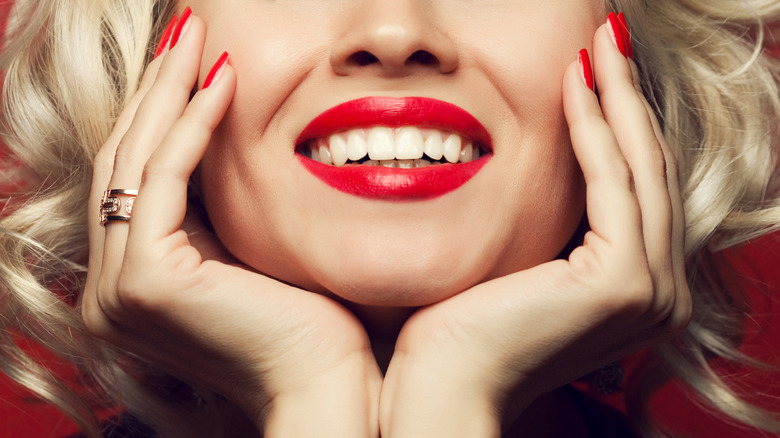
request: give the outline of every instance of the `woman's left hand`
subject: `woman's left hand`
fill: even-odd
[[[502,410],[510,403],[521,411],[537,397],[636,350],[671,338],[686,327],[692,310],[684,263],[684,216],[674,157],[664,140],[657,121],[640,88],[635,65],[622,55],[610,38],[609,23],[599,28],[594,38],[595,76],[601,100],[584,84],[578,63],[571,64],[563,79],[564,109],[569,125],[573,147],[586,181],[587,215],[591,230],[567,260],[556,260],[482,284],[442,302],[417,311],[402,328],[383,386],[379,415],[383,437],[423,436],[474,437],[500,435]]]

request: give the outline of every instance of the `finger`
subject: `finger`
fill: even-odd
[[[89,251],[89,273],[100,273],[103,255],[105,231],[99,219],[100,202],[104,191],[108,186],[113,169],[114,158],[118,144],[127,131],[133,120],[140,104],[156,79],[165,54],[164,53],[148,65],[137,90],[119,116],[115,125],[106,141],[96,155],[93,164],[93,178],[90,191],[88,207]],[[88,275],[84,293],[84,301],[90,304],[94,304],[98,275]]]
[[[671,316],[673,325],[680,327],[687,326],[691,315],[692,301],[687,281],[687,275],[685,267],[685,214],[682,194],[679,181],[678,165],[675,153],[666,140],[652,105],[647,101],[642,90],[638,68],[634,62],[630,61],[633,80],[637,94],[645,107],[650,119],[655,134],[658,139],[666,161],[666,176],[672,211],[672,220],[671,257],[674,283],[676,291],[675,300],[675,314]]]
[[[208,147],[212,135],[225,113],[232,99],[236,84],[235,74],[227,59],[227,54],[223,54],[211,70],[216,74],[215,79],[209,87],[198,92],[182,116],[172,128],[160,146],[151,157],[144,170],[142,184],[135,207],[127,255],[129,258],[136,254],[144,254],[158,241],[180,230],[186,212],[187,188],[189,178]]]
[[[132,122],[117,147],[113,165],[113,172],[106,188],[113,189],[137,189],[140,185],[141,175],[146,162],[187,106],[191,90],[197,81],[205,35],[205,25],[198,17],[190,16],[178,44],[164,55],[155,81],[140,103]],[[123,261],[128,229],[127,224],[113,222],[105,226],[105,235],[104,248],[100,272],[99,287],[108,293],[100,295],[102,308],[111,308],[116,305],[110,301],[115,299],[116,284]]]
[[[150,63],[145,72],[137,90],[119,116],[110,135],[96,155],[93,164],[93,176],[88,204],[89,214],[88,221],[91,236],[101,237],[90,242],[90,254],[97,254],[102,253],[103,237],[103,228],[99,222],[99,203],[103,193],[108,186],[113,171],[114,159],[118,145],[130,126],[142,101],[155,81],[163,58],[159,57]]]
[[[586,185],[587,214],[591,229],[598,236],[617,247],[625,249],[635,245],[643,246],[640,232],[636,231],[642,227],[638,205],[632,190],[631,173],[611,129],[604,119],[597,97],[589,87],[584,84],[578,61],[570,65],[565,74],[563,86],[564,110],[570,132],[574,152],[582,170]]]
[[[627,161],[633,177],[637,199],[641,208],[642,234],[656,296],[655,302],[660,306],[673,305],[675,286],[671,254],[673,214],[666,171],[666,158],[658,136],[653,126],[654,115],[648,111],[641,93],[637,91],[629,61],[623,56],[614,43],[609,31],[609,23],[598,30],[594,39],[594,58],[596,62],[596,81],[600,90],[601,104],[605,118],[615,134],[622,153]],[[622,40],[621,28],[617,25],[614,30],[618,40]]]
[[[205,35],[205,25],[199,18],[190,15],[187,24],[183,25],[185,30],[178,44],[166,54],[155,82],[141,103],[131,125],[121,140],[117,148],[114,163],[114,169],[110,182],[110,188],[137,189],[140,184],[142,170],[148,159],[171,127],[181,115],[186,107],[192,90],[197,81]]]

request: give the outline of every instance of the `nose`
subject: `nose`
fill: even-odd
[[[415,0],[365,0],[358,5],[344,26],[344,32],[334,44],[330,57],[330,62],[334,71],[340,75],[350,75],[365,71],[374,71],[384,77],[401,77],[424,71],[443,73],[452,73],[458,67],[458,56],[455,43],[439,29],[439,25],[433,18],[430,2]]]

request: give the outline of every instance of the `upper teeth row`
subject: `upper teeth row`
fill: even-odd
[[[355,129],[334,134],[326,138],[321,138],[308,142],[306,153],[313,159],[326,164],[341,166],[350,161],[359,161],[367,157],[372,161],[399,160],[420,160],[425,155],[431,160],[437,161],[444,159],[449,163],[468,162],[480,157],[479,147],[455,133],[444,132],[434,129],[423,129],[409,126],[397,128],[382,127],[376,127]]]

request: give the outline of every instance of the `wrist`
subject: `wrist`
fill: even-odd
[[[378,404],[382,382],[381,375],[375,363],[357,360],[322,372],[315,378],[305,380],[294,386],[282,391],[273,398],[257,417],[257,424],[267,438],[296,436],[301,437],[336,436],[347,438],[379,437]]]
[[[490,391],[474,375],[450,366],[435,366],[429,361],[419,361],[400,355],[394,356],[383,385],[380,416],[383,437],[398,438],[417,436],[445,436],[455,438],[495,438],[501,435],[501,411]]]

